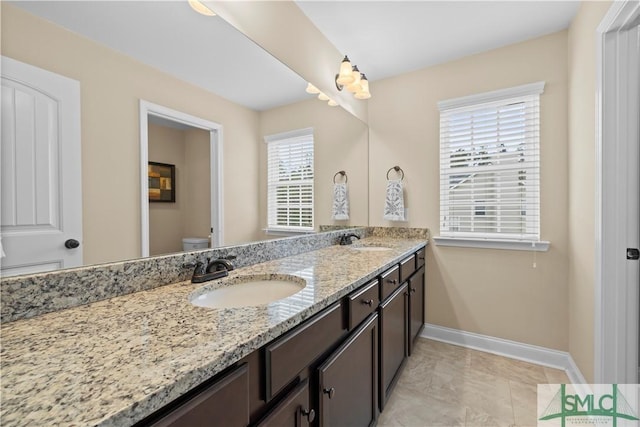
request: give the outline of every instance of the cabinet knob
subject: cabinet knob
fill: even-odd
[[[367,305],[370,307],[373,305],[373,300],[371,299],[367,300],[362,300],[362,304]]]
[[[314,409],[307,410],[305,409],[301,409],[301,411],[302,415],[306,417],[309,423],[311,423],[315,420],[315,416],[316,414]]]
[[[332,399],[334,397],[335,393],[335,388],[331,387],[332,388],[325,388],[323,389],[323,393],[327,394],[329,397],[329,399]]]
[[[416,292],[416,288],[411,288],[411,292],[414,293]]]
[[[397,280],[395,279],[390,279],[388,280],[387,281],[387,282],[394,285],[397,284]]]

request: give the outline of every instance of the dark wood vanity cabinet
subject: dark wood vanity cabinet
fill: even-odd
[[[146,424],[156,427],[171,427],[220,426],[237,427],[246,426],[249,422],[249,372],[247,364],[243,364],[233,369],[211,384],[205,387],[192,397],[183,402],[154,422]]]
[[[385,405],[425,321],[425,252],[424,247],[338,301],[239,361],[227,370],[197,387],[136,425],[157,427],[244,426],[311,427],[334,426],[362,426],[375,425],[379,413]]]
[[[376,423],[378,412],[378,315],[374,313],[350,335],[344,343],[336,350],[318,367],[319,426],[368,426]]]
[[[422,266],[409,280],[408,286],[409,290],[409,314],[408,335],[408,354],[410,357],[413,352],[413,347],[415,342],[423,328],[425,323],[425,270]]]
[[[404,283],[392,293],[392,295],[381,303],[379,308],[380,318],[380,396],[379,398],[380,410],[382,410],[391,392],[401,368],[407,356],[408,327],[408,284]]]

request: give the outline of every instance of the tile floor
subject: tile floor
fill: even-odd
[[[536,426],[537,383],[569,383],[569,379],[563,371],[435,341],[419,338],[412,356],[408,359],[400,378],[378,422],[378,427],[401,426],[415,427],[438,426]]]

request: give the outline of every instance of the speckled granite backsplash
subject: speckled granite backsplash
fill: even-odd
[[[184,268],[183,264],[205,259],[236,255],[234,263],[237,268],[308,252],[337,244],[338,237],[348,230],[362,237],[369,236],[415,238],[428,238],[428,230],[421,229],[372,227],[340,228],[315,234],[263,241],[215,249],[132,260],[11,278],[3,278],[0,283],[0,319],[2,323],[26,318],[127,294],[187,280],[192,275],[192,268]]]

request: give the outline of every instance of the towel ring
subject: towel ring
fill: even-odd
[[[395,170],[396,173],[400,173],[401,174],[401,178],[399,179],[403,180],[404,178],[404,171],[398,166],[394,166],[388,170],[386,176],[388,181],[389,179],[389,173],[393,170]]]
[[[339,171],[334,175],[333,180],[334,185],[336,182],[336,177],[339,175],[343,176],[345,180],[345,184],[346,183],[348,182],[348,178],[346,173],[343,169],[342,171]]]

